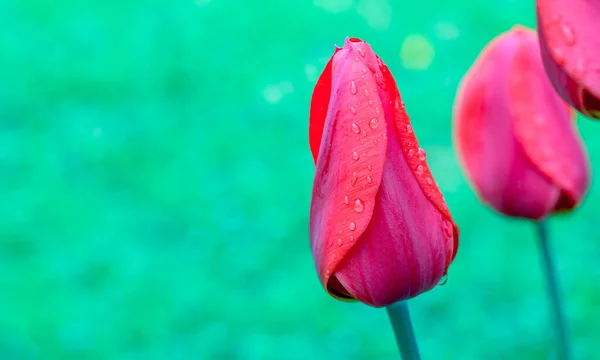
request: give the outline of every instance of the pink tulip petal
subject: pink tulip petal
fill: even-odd
[[[600,2],[585,0],[537,0],[538,29],[540,44],[548,74],[560,95],[586,116],[600,118],[600,42],[598,22],[600,18]]]
[[[563,198],[559,203],[560,207],[568,209],[574,207],[587,191],[589,174],[587,161],[582,142],[575,128],[573,112],[555,92],[545,72],[538,49],[538,40],[534,31],[522,31],[515,35],[520,37],[518,47],[513,58],[511,73],[521,75],[511,77],[509,83],[510,97],[513,103],[510,107],[514,121],[516,138],[533,164],[562,190]]]
[[[375,307],[382,307],[401,300],[413,297],[434,287],[445,273],[455,249],[453,232],[451,222],[444,222],[441,213],[424,193],[403,153],[398,137],[394,135],[394,122],[392,118],[387,123],[389,136],[386,161],[384,167],[382,183],[376,198],[374,214],[370,224],[360,240],[336,270],[336,276],[347,291],[361,301]],[[385,115],[392,115],[394,110],[388,107]]]
[[[387,144],[383,139],[387,136],[385,120],[381,111],[383,106],[377,94],[378,91],[374,73],[368,70],[374,66],[376,58],[371,49],[366,43],[347,40],[344,48],[335,54],[332,65],[332,83],[328,111],[325,121],[320,153],[317,162],[311,207],[310,226],[311,245],[319,276],[324,286],[333,296],[343,297],[339,291],[332,291],[331,277],[339,263],[360,239],[369,224],[374,210],[375,198],[381,182]],[[323,96],[322,92],[315,92],[315,96]]]
[[[526,31],[521,27],[515,27],[510,31],[498,36],[487,45],[460,84],[455,107],[455,132],[457,149],[463,165],[475,188],[483,200],[499,211],[510,216],[538,219],[548,215],[552,210],[557,202],[559,191],[551,179],[536,168],[515,136],[516,131],[512,111],[513,100],[506,80],[519,75],[511,72],[515,52],[519,45],[521,32]]]

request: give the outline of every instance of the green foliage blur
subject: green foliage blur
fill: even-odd
[[[504,218],[478,203],[461,172],[451,143],[451,112],[457,84],[484,45],[496,35],[518,23],[535,26],[534,1],[271,0],[250,2],[231,0],[130,0],[79,1],[1,0],[0,15],[0,360],[56,359],[257,359],[399,359],[394,338],[384,310],[331,299],[320,286],[314,269],[308,240],[308,214],[314,169],[307,141],[308,107],[313,87],[335,44],[342,45],[346,36],[365,38],[388,65],[397,80],[422,147],[428,152],[429,164],[461,230],[461,244],[447,283],[409,302],[423,359],[547,359],[554,344],[533,224]],[[551,219],[550,226],[577,359],[596,359],[600,341],[600,219],[594,205],[600,200],[600,188],[594,181],[588,198],[576,212]],[[579,124],[594,163],[600,161],[600,124],[581,118]]]

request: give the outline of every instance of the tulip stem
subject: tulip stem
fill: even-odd
[[[420,356],[409,313],[408,306],[406,301],[400,301],[386,307],[395,335],[397,343],[402,359],[407,360],[420,360]]]
[[[538,233],[543,265],[554,318],[558,349],[558,360],[567,360],[571,359],[570,345],[568,340],[566,323],[560,292],[555,266],[551,255],[547,225],[545,221],[538,221]]]

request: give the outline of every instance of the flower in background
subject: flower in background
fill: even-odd
[[[323,285],[333,297],[344,300],[358,300],[375,307],[382,307],[417,295],[433,288],[442,279],[455,256],[458,244],[458,230],[426,163],[426,153],[419,146],[393,77],[388,69],[367,44],[357,39],[347,39],[343,48],[337,48],[315,86],[310,108],[310,145],[316,166],[310,214],[310,232],[311,246],[318,274]]]
[[[498,36],[487,45],[460,84],[456,99],[454,117],[455,145],[467,176],[482,199],[494,208],[505,215],[539,220],[557,211],[573,209],[580,203],[589,186],[588,158],[575,126],[573,112],[556,93],[544,71],[536,33],[532,30],[516,25],[513,29]]]
[[[553,85],[562,98],[585,116],[600,119],[600,2],[587,0],[537,0],[536,2],[540,48],[546,71]]]

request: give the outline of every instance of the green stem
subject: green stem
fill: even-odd
[[[538,221],[538,233],[543,265],[554,318],[558,349],[558,360],[567,360],[571,359],[571,352],[567,334],[567,329],[565,317],[562,304],[555,266],[551,255],[547,225],[544,221]]]
[[[410,318],[408,307],[406,301],[401,301],[388,306],[387,310],[395,335],[397,343],[402,359],[407,360],[420,360],[420,357],[413,329]]]

